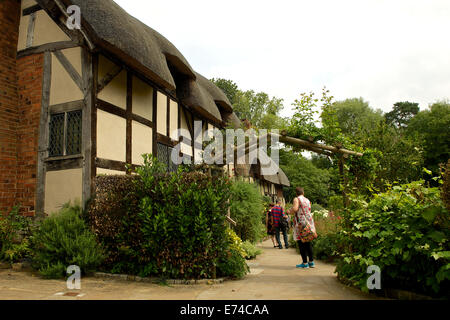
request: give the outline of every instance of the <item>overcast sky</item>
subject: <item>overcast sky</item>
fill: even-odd
[[[234,80],[242,90],[252,89],[285,99],[284,117],[290,115],[291,103],[303,92],[315,91],[318,95],[325,85],[338,100],[355,97],[363,97],[371,106],[388,112],[396,101],[418,101],[422,110],[435,100],[450,98],[450,0],[370,0],[338,0],[280,0],[276,1],[254,0],[175,0],[115,0],[124,9],[163,35],[177,47],[195,70],[208,78],[219,77]]]

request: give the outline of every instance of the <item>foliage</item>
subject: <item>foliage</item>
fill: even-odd
[[[398,102],[394,104],[393,110],[385,114],[385,118],[387,123],[392,125],[398,128],[406,127],[411,119],[419,112],[419,107],[418,103],[411,102],[405,101],[407,102]]]
[[[443,180],[442,186],[441,197],[446,207],[448,212],[450,212],[450,159],[449,159],[445,167],[443,165],[441,168],[442,182]]]
[[[235,113],[241,120],[246,119],[256,128],[267,129],[282,129],[286,127],[285,120],[278,115],[283,108],[283,100],[275,97],[270,97],[267,93],[261,92],[256,93],[256,92],[252,90],[244,91],[239,89],[236,83],[231,80],[221,79],[211,79],[218,87],[222,89],[232,105]]]
[[[370,107],[368,102],[365,101],[361,98],[352,98],[334,102],[332,107],[335,111],[338,125],[343,134],[352,138],[354,142],[359,137],[373,131],[373,129],[383,121],[383,118],[381,110],[374,110]]]
[[[332,213],[325,209],[324,209],[313,212],[314,222],[315,220],[315,225],[318,236],[313,242],[314,252],[315,258],[327,261],[331,261],[338,257],[338,252],[342,251],[339,230],[340,232],[340,217],[332,215]]]
[[[227,178],[222,176],[212,176],[199,171],[186,172],[181,166],[177,172],[167,173],[157,159],[148,155],[144,155],[144,165],[136,170],[137,175],[130,177],[98,177],[97,181],[103,190],[97,193],[89,214],[91,223],[97,235],[108,250],[108,260],[104,267],[113,272],[150,276],[154,275],[170,278],[216,278],[216,267],[229,255],[233,256],[234,264],[238,265],[238,259],[234,256],[235,250],[230,250],[226,235],[225,218],[227,213],[231,184]],[[102,221],[112,221],[111,231],[104,227]],[[114,199],[115,203],[108,206],[108,199]],[[113,179],[114,183],[100,181]],[[121,183],[115,182],[123,178]]]
[[[345,212],[343,228],[340,232],[341,240],[345,246],[337,270],[339,276],[349,279],[360,286],[363,290],[367,290],[366,284],[367,276],[366,270],[369,265],[378,265],[382,272],[381,278],[385,288],[398,288],[421,292],[427,294],[444,294],[448,288],[450,277],[450,268],[449,243],[450,233],[448,212],[443,205],[438,188],[428,188],[423,185],[423,181],[417,181],[407,184],[394,186],[385,193],[375,194],[368,204],[359,197],[352,197],[351,207]]]
[[[81,208],[78,206],[71,206],[67,203],[59,212],[43,220],[39,228],[36,232],[32,240],[33,254],[34,252],[33,262],[34,266],[39,270],[42,276],[49,278],[58,278],[65,276],[66,268],[70,265],[78,265],[83,273],[87,273],[95,270],[101,263],[103,259],[103,253],[95,238],[94,234],[90,231],[81,217]]]
[[[19,212],[20,208],[19,206],[15,206],[8,215],[4,216],[0,213],[0,259],[11,263],[16,262],[28,257],[31,253],[30,249],[29,240],[33,229],[30,218],[22,216]]]
[[[231,228],[226,228],[226,243],[227,247],[225,255],[222,255],[218,261],[217,270],[217,275],[220,276],[236,278],[241,278],[249,272],[249,268],[245,261],[247,254],[244,248],[242,241]]]
[[[329,196],[334,195],[333,190],[330,190],[330,185],[331,175],[329,171],[325,169],[320,169],[316,167],[308,160],[303,157],[299,154],[282,148],[279,153],[280,157],[280,166],[287,176],[289,178],[291,186],[284,188],[284,196],[287,202],[291,202],[295,196],[295,187],[300,186],[304,187],[306,195],[311,202],[326,205],[326,201]]]
[[[262,250],[258,248],[256,248],[256,246],[249,241],[244,241],[246,242],[243,242],[242,246],[245,252],[245,259],[249,260],[252,259],[256,258],[256,256],[262,253]]]
[[[450,101],[441,101],[432,104],[428,110],[421,111],[413,118],[411,120],[406,130],[408,135],[414,138],[418,136],[423,147],[424,151],[424,166],[437,174],[439,173],[439,164],[446,164],[450,156]]]
[[[320,205],[316,203],[313,203],[311,206],[311,212],[320,211],[324,210],[324,208]]]
[[[264,235],[264,231],[262,219],[265,212],[263,199],[256,184],[252,184],[238,180],[231,184],[230,211],[231,218],[238,224],[234,228],[234,230],[243,241],[248,240],[253,243],[261,240]]]

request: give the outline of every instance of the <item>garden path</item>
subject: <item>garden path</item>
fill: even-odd
[[[59,280],[44,280],[29,273],[6,270],[0,270],[0,300],[11,299],[66,300],[80,299],[84,300],[123,299],[190,300],[198,299],[203,300],[213,300],[220,299],[228,300],[267,299],[288,300],[317,299],[349,300],[358,299],[375,299],[372,295],[365,294],[356,289],[347,287],[338,281],[334,273],[334,265],[317,261],[315,269],[296,269],[295,265],[301,260],[295,249],[281,250],[273,247],[270,240],[263,242],[259,247],[263,248],[263,253],[249,263],[252,272],[241,280],[233,281],[226,281],[222,284],[206,285],[161,285],[146,283],[94,278],[83,278],[81,293],[78,297],[60,295],[67,292],[65,281]]]

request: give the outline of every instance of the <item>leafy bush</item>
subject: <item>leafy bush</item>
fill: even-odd
[[[66,268],[70,265],[78,265],[84,274],[93,271],[99,266],[103,259],[102,251],[96,241],[94,234],[90,231],[81,217],[81,208],[78,206],[73,206],[65,205],[60,211],[42,221],[40,227],[36,232],[32,241],[32,246],[34,250],[34,254],[33,265],[40,271],[41,275],[47,278],[58,278],[63,277],[66,273]]]
[[[31,251],[30,250],[29,239],[32,232],[32,226],[30,218],[20,215],[19,211],[20,207],[16,205],[9,214],[5,216],[0,215],[0,259],[12,263],[17,262],[28,257]]]
[[[261,240],[264,236],[265,232],[264,224],[262,222],[264,214],[264,204],[263,199],[256,185],[246,182],[237,180],[231,185],[231,196],[230,200],[231,204],[230,209],[231,218],[238,224],[233,228],[240,238],[244,241],[248,240],[254,243]]]
[[[245,252],[245,259],[249,260],[252,259],[256,258],[256,256],[262,253],[262,250],[258,248],[249,241],[248,240],[244,242],[243,242],[242,246]]]
[[[320,211],[325,210],[322,206],[316,203],[315,203],[311,205],[311,212]]]
[[[225,250],[226,254],[221,256],[218,262],[217,269],[217,275],[219,276],[237,278],[241,278],[246,275],[249,271],[249,267],[246,263],[245,258],[247,254],[244,248],[242,241],[236,234],[232,229],[226,228],[226,241],[227,249]]]
[[[368,276],[366,272],[367,266],[376,265],[380,267],[382,272],[381,279],[385,288],[397,288],[416,291],[427,294],[447,294],[450,277],[450,254],[449,245],[450,231],[448,227],[448,212],[444,206],[437,188],[426,188],[421,181],[394,187],[390,190],[384,193],[374,195],[373,199],[368,203],[359,200],[352,202],[353,207],[345,213],[341,241],[345,242],[345,249],[341,256],[343,260],[338,264],[337,271],[339,276],[347,278],[360,286],[363,290],[367,290],[366,281]]]
[[[187,172],[181,168],[176,172],[168,174],[156,158],[144,155],[144,165],[136,170],[137,175],[130,177],[113,177],[109,176],[97,177],[96,184],[96,194],[89,212],[89,220],[96,234],[107,250],[108,256],[104,268],[115,273],[136,274],[142,276],[158,276],[170,278],[216,278],[218,263],[231,255],[237,264],[238,258],[234,257],[235,250],[230,251],[226,235],[226,217],[230,192],[230,182],[226,177],[209,175],[200,171]]]

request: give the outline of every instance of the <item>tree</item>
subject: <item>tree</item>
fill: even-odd
[[[318,203],[324,206],[327,204],[327,200],[329,196],[334,195],[334,192],[330,189],[331,177],[330,172],[326,169],[319,169],[309,160],[305,158],[299,153],[294,152],[289,149],[281,149],[279,154],[280,156],[280,166],[287,176],[289,178],[291,186],[285,189],[284,196],[285,194],[286,201],[291,202],[295,195],[295,188],[299,186],[303,187],[307,196],[312,203]]]
[[[252,90],[243,91],[238,88],[237,84],[231,80],[221,79],[222,78],[214,79],[210,80],[215,83],[218,87],[222,89],[232,105],[235,113],[241,120],[246,119],[256,128],[266,129],[285,128],[285,120],[278,115],[283,108],[283,99],[275,97],[270,97],[266,92],[256,92]]]
[[[431,170],[436,174],[439,172],[439,163],[446,164],[450,156],[450,101],[438,101],[430,106],[428,110],[420,111],[415,117],[411,119],[407,128],[407,134],[411,137],[421,137],[424,149],[425,167]]]
[[[419,112],[419,108],[418,103],[411,102],[405,101],[407,102],[399,102],[395,103],[392,111],[385,114],[386,123],[394,125],[396,128],[406,127],[412,118]]]
[[[375,129],[380,122],[383,121],[383,118],[381,110],[374,110],[370,107],[368,102],[364,101],[362,97],[347,99],[333,103],[333,108],[335,108],[336,116],[339,126],[343,134],[352,137],[358,137]]]

